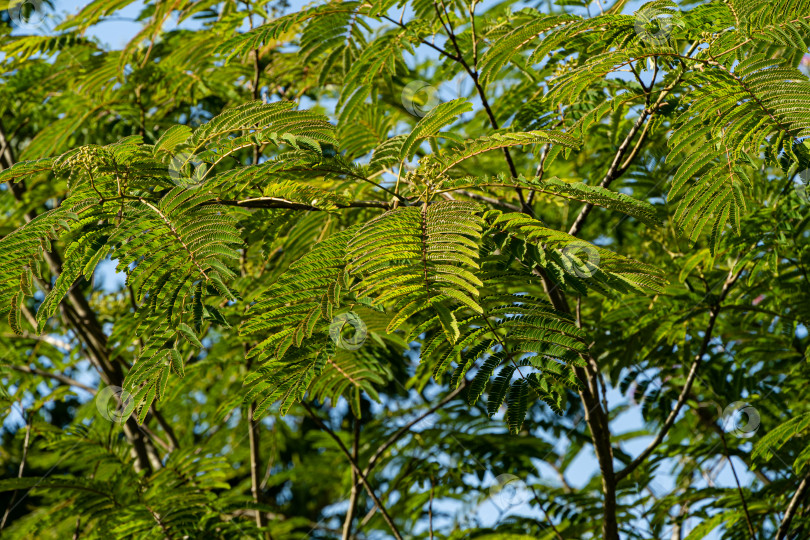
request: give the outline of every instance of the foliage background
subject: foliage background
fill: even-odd
[[[680,291],[667,291],[664,307],[651,307],[650,296],[628,295],[613,303],[589,290],[583,313],[598,347],[609,353],[603,369],[618,463],[640,452],[659,428],[683,386],[681,362],[688,340],[701,337],[710,303],[693,291],[695,279],[713,293],[729,272],[728,260],[754,253],[745,289],[735,299],[741,314],[720,316],[693,398],[651,461],[620,487],[619,514],[625,537],[671,537],[685,500],[692,505],[683,533],[747,537],[741,501],[745,499],[758,536],[771,537],[803,474],[806,319],[803,266],[806,256],[806,205],[789,184],[804,165],[800,150],[760,165],[737,239],[718,243],[711,234],[693,235],[694,245],[675,230],[674,208],[662,204],[679,162],[667,156],[666,137],[679,102],[652,125],[646,143],[620,186],[626,194],[653,202],[667,227],[657,230],[611,211],[594,211],[582,236],[617,252],[665,268]],[[7,498],[27,496],[9,516],[8,534],[65,537],[73,535],[172,535],[154,523],[153,503],[190,507],[189,515],[177,517],[177,527],[200,527],[224,536],[252,535],[250,453],[241,379],[249,369],[238,334],[214,331],[158,405],[170,413],[178,444],[162,472],[203,466],[206,486],[190,486],[166,473],[145,481],[132,467],[120,425],[106,421],[87,393],[43,375],[21,378],[18,370],[7,371],[8,410],[4,431],[4,476],[17,477],[22,450],[28,448],[24,477],[64,479],[47,491],[7,481]],[[499,413],[490,421],[485,405],[471,409],[460,399],[451,401],[412,431],[376,470],[373,485],[386,495],[386,505],[403,533],[423,538],[431,522],[439,535],[462,537],[501,534],[575,538],[601,535],[602,487],[589,436],[575,393],[568,393],[562,417],[537,401],[519,435],[509,435]],[[173,123],[199,125],[230,106],[258,97],[251,85],[250,53],[225,65],[211,50],[250,26],[237,3],[223,26],[211,31],[214,4],[171,5],[188,17],[184,31],[162,27],[155,52],[164,56],[158,66],[126,71],[123,84],[113,84],[119,59],[67,29],[65,41],[6,38],[3,121],[20,160],[54,155],[83,144],[107,144],[140,131],[149,145]],[[266,468],[260,499],[271,537],[340,536],[352,476],[339,446],[305,409],[294,405],[283,419],[275,408],[261,422],[261,459]],[[394,430],[445,396],[449,388],[408,371],[418,356],[386,352],[369,342],[373,358],[388,368],[377,388],[383,407],[363,398],[361,421],[355,422],[346,404],[316,401],[313,409],[350,448],[355,424],[363,427],[359,456],[365,461]],[[344,75],[340,69],[325,69],[319,52],[304,60],[284,44],[286,37],[261,51],[269,100],[295,96],[302,106],[332,115]],[[618,144],[639,117],[631,102],[644,97],[629,73],[606,85],[614,100],[625,91],[634,98],[583,131],[584,149],[550,164],[548,175],[593,183],[604,173]],[[472,85],[448,83],[457,72],[423,45],[410,71],[380,83],[382,106],[404,124],[387,127],[406,134],[420,118],[408,112],[400,90],[408,81],[423,80],[440,88],[441,101],[469,97],[475,111],[461,116],[465,137],[491,132]],[[8,363],[65,374],[95,389],[99,384],[74,332],[55,319],[47,335],[69,342],[68,354],[35,337],[33,326],[19,339],[8,326],[5,339]],[[262,210],[241,234],[257,248],[256,261],[274,250],[273,237],[284,243],[283,255],[264,279],[268,284],[310,244],[277,236],[277,211]],[[6,189],[6,233],[22,225],[25,211],[52,207],[66,195],[65,184],[45,175],[30,177],[24,200],[17,202]],[[547,101],[533,106],[517,69],[511,67],[493,87],[494,110],[505,119],[519,109],[539,127],[554,124],[540,118]],[[752,437],[723,437],[712,427],[720,415],[702,414],[701,402],[724,407],[738,401],[752,401],[763,424]],[[126,319],[129,291],[104,289],[80,281],[77,290],[88,298],[107,332]],[[582,205],[562,199],[538,197],[537,214],[554,229],[566,230]],[[387,536],[390,530],[361,489],[357,489],[360,514],[370,516],[361,534]],[[114,504],[73,494],[79,488],[63,477],[91,479],[98,474],[103,491],[115,491]],[[769,53],[801,67],[801,47],[784,45],[767,35],[763,52],[744,46],[744,54]],[[496,150],[477,157],[470,172],[504,173],[503,157]],[[489,489],[495,476],[514,475],[516,495],[500,495]],[[593,92],[572,105],[575,119],[602,104]],[[147,4],[144,21],[148,29],[131,43],[142,43],[150,34],[149,20],[168,4]],[[507,20],[502,4],[483,4],[478,7],[491,20]],[[695,68],[693,84],[730,92]],[[536,165],[534,152],[515,152],[528,176]],[[63,519],[100,509],[110,515],[101,521]],[[753,446],[764,433],[782,433],[783,440],[759,447]],[[636,342],[646,332],[664,336],[664,342]],[[491,195],[517,205],[514,194],[503,189]],[[159,439],[169,437],[156,418],[149,420]],[[95,279],[101,281],[114,263],[101,263]],[[787,34],[788,43],[803,39],[801,26]],[[674,33],[719,30],[687,25]],[[708,24],[715,12],[708,10],[694,20]],[[123,49],[135,59],[145,48],[134,46]],[[781,143],[768,137],[763,147],[779,150]],[[374,190],[352,193],[384,201]],[[218,413],[224,406],[234,408],[227,421]],[[565,474],[573,490],[559,482],[557,469]],[[252,5],[257,11],[296,8]],[[644,426],[626,420],[635,413],[644,419]],[[773,27],[792,19],[779,12]],[[487,37],[489,44],[500,35],[496,26]],[[410,388],[417,380],[426,385],[421,393]],[[211,461],[190,457],[192,447]],[[786,129],[802,140],[801,126]],[[246,165],[253,157],[245,150],[239,160]],[[560,13],[562,7],[542,5],[540,9]],[[571,4],[568,12],[586,14],[584,9]],[[802,535],[800,513],[793,535]],[[726,464],[730,455],[736,464],[734,473]],[[801,4],[783,6],[800,14]],[[573,49],[591,43],[563,43]],[[649,85],[650,70],[640,76]],[[658,92],[670,81],[658,80]]]

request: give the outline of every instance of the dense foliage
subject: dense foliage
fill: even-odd
[[[3,538],[466,538],[515,540],[533,538],[808,538],[810,534],[810,374],[807,355],[810,149],[809,2],[805,0],[656,1],[648,4],[571,0],[524,4],[470,0],[332,1],[290,6],[286,2],[147,0],[136,7],[138,31],[124,47],[110,47],[91,37],[94,29],[136,8],[131,1],[96,0],[69,16],[44,3],[11,0],[0,18],[0,311],[2,438],[0,494]]]

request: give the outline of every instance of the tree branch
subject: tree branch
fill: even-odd
[[[22,454],[17,478],[22,478],[26,464],[30,441],[31,425],[33,419],[30,411],[27,415],[26,424],[26,429],[24,438]],[[0,522],[0,533],[4,528],[11,511],[15,506],[15,502],[18,494],[18,490],[15,490]]]
[[[461,383],[458,388],[448,394],[441,400],[421,415],[405,425],[392,435],[381,445],[370,459],[362,474],[366,476],[371,472],[379,458],[398,440],[407,433],[409,432],[412,427],[456,397],[468,385],[466,380]]]
[[[352,484],[349,503],[349,507],[344,522],[342,532],[342,540],[350,540],[352,532],[352,523],[356,510],[358,495],[358,484],[357,469],[351,468],[351,480]],[[351,415],[353,419],[353,432],[352,455],[356,463],[359,458],[360,432],[360,424],[359,419],[355,418]]]
[[[107,338],[87,300],[75,287],[71,287],[67,294],[68,302],[59,305],[66,319],[88,351],[91,363],[99,373],[101,379],[106,385],[122,386],[124,377],[120,364],[112,363],[107,345]],[[151,472],[153,464],[160,465],[160,460],[156,458],[154,449],[140,431],[134,418],[130,417],[123,425],[123,430],[132,447],[136,470]],[[9,168],[15,164],[12,150],[1,123],[0,126],[0,143],[3,147],[1,168]],[[43,256],[52,274],[57,277],[62,272],[62,261],[57,251],[43,251]],[[20,203],[26,187],[22,181],[18,183],[9,183],[9,187],[15,199]],[[28,223],[36,217],[36,211],[30,210],[23,215]]]
[[[254,418],[256,405],[253,401],[249,406],[247,415],[249,435],[250,457],[251,487],[252,496],[255,503],[260,503],[260,455],[259,457],[260,442],[258,434],[258,423]],[[259,528],[263,528],[266,524],[263,512],[258,508],[254,511],[256,524]]]
[[[712,333],[718,316],[720,312],[721,304],[726,297],[730,289],[737,280],[743,268],[739,270],[735,275],[731,269],[724,283],[717,303],[710,310],[710,316],[699,351],[695,356],[683,388],[673,409],[667,417],[661,429],[653,440],[642,453],[623,469],[617,472],[616,478],[618,482],[626,477],[642,464],[646,459],[664,439],[666,435],[675,422],[676,418],[688,397],[704,355],[705,355],[712,337]]]
[[[314,211],[327,211],[328,209],[275,197],[257,197],[241,200],[228,200],[217,198],[203,204],[218,204],[251,208],[275,208]],[[336,208],[375,208],[388,209],[391,207],[391,203],[387,201],[372,201],[353,201],[347,204],[336,204]]]
[[[649,93],[647,106],[628,133],[618,150],[608,170],[599,185],[604,188],[608,187],[615,179],[623,175],[637,156],[646,138],[652,116],[657,112],[666,97],[680,82],[685,72],[685,66],[672,83],[663,89],[653,105],[649,107]],[[570,229],[569,234],[576,236],[581,230],[588,215],[593,208],[593,204],[587,203],[581,210]],[[644,123],[644,129],[629,155],[623,160],[631,142],[640,128]],[[687,53],[688,56],[698,46],[698,42],[694,42]],[[655,83],[653,79],[651,86]]]
[[[810,481],[810,475],[806,475],[801,482],[797,490],[791,499],[781,522],[776,533],[775,540],[781,540],[785,539],[789,531],[790,524],[798,509],[801,501],[808,488]]]
[[[606,412],[602,407],[600,402],[597,376],[588,369],[594,361],[587,352],[583,357],[586,361],[586,368],[578,367],[573,368],[575,375],[582,384],[579,394],[582,402],[586,422],[591,433],[591,438],[599,465],[602,478],[602,487],[604,498],[603,524],[602,531],[603,538],[610,540],[618,540],[618,524],[616,520],[616,507],[617,503],[615,486],[616,482],[613,464],[613,455],[610,437],[610,430]],[[555,309],[567,313],[571,313],[569,305],[565,296],[557,287],[553,285],[544,270],[538,266],[533,269],[533,273],[540,276],[546,293]],[[598,365],[595,370],[598,374]]]
[[[607,412],[600,403],[599,374],[599,366],[589,353],[582,356],[586,361],[586,368],[575,367],[575,375],[583,384],[580,395],[602,477],[602,484],[604,503],[602,537],[609,540],[619,540],[617,517],[616,485],[621,477],[614,471],[611,436]],[[678,85],[685,70],[678,75],[672,84],[663,90],[659,95],[654,106],[650,107],[648,93],[646,107],[620,146],[600,186],[605,187],[625,172],[636,157],[645,139],[649,125],[648,118],[658,109],[667,94]],[[566,297],[540,268],[536,267],[533,272],[541,277],[547,295],[555,308],[566,313],[571,313]],[[574,236],[580,232],[593,206],[586,203],[568,233]],[[645,128],[629,155],[627,153],[633,139],[644,124]],[[698,45],[693,43],[692,50]]]
[[[340,449],[348,459],[353,469],[359,477],[361,482],[377,507],[397,540],[403,540],[392,519],[370,485],[365,475],[361,472],[359,467],[351,452],[346,447],[340,438],[328,427],[321,420],[305,402],[301,402],[301,404],[320,428],[324,430],[338,445]]]
[[[559,540],[564,540],[564,539],[558,530],[549,516],[545,508],[540,500],[539,496],[534,486],[530,486],[533,496],[534,501],[537,503],[549,524],[555,535]]]
[[[721,429],[719,434],[724,448],[726,458],[733,474],[743,508],[749,533],[752,540],[755,540],[756,536],[746,500],[737,473],[730,455],[726,439],[725,438],[725,434],[722,429]]]
[[[170,452],[176,449],[180,446],[177,438],[172,426],[168,423],[160,412],[153,403],[150,409],[152,415],[166,434],[169,439],[169,446],[168,451]]]
[[[499,129],[499,124],[488,101],[485,90],[480,82],[478,70],[471,68],[464,58],[462,51],[456,39],[455,33],[450,25],[450,19],[449,14],[447,25],[445,23],[438,5],[435,0],[433,4],[439,20],[447,33],[457,53],[453,59],[461,65],[464,70],[468,73],[473,82],[488,118],[491,126],[495,130]],[[508,148],[504,146],[503,151],[512,178],[517,178],[518,174],[510,152]],[[521,204],[521,208],[531,214],[531,209],[527,204],[521,188],[515,189]],[[442,9],[446,12],[446,8],[442,1]]]
[[[82,389],[94,395],[96,394],[97,390],[80,382],[65,375],[49,372],[36,368],[31,368],[27,366],[20,366],[8,364],[2,364],[0,367],[4,367],[23,373],[37,375],[53,379],[63,383],[67,385]]]

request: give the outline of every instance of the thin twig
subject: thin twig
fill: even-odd
[[[17,478],[22,478],[24,471],[27,458],[30,440],[31,427],[33,416],[31,412],[27,413],[26,428],[20,465],[18,469],[18,474]],[[15,502],[18,494],[18,490],[15,490],[12,494],[11,499],[0,522],[0,533],[4,528],[11,511],[15,506]]]
[[[259,453],[260,445],[259,432],[258,430],[259,424],[254,417],[256,405],[253,401],[248,408],[247,419],[249,436],[250,456],[251,490],[253,499],[256,504],[260,504],[260,457]],[[266,526],[265,518],[263,513],[259,508],[255,508],[255,519],[257,527],[262,528]]]
[[[488,118],[491,126],[495,130],[499,130],[499,124],[496,118],[487,98],[485,90],[480,81],[478,71],[470,67],[464,58],[462,51],[458,43],[454,32],[450,24],[450,19],[445,6],[441,1],[442,10],[446,13],[448,21],[446,25],[438,5],[435,0],[433,4],[439,20],[447,33],[457,53],[453,59],[460,64],[468,74],[472,80]],[[504,147],[503,152],[512,178],[518,178],[517,170],[508,147]],[[523,194],[522,189],[516,187],[515,189],[521,204],[521,208],[531,213],[530,209]]]
[[[731,458],[723,430],[720,430],[720,436],[729,465],[732,471],[741,501],[744,512],[749,533],[752,540],[756,538],[755,532],[747,504],[735,467]]]
[[[797,490],[791,500],[787,508],[783,518],[776,533],[775,540],[784,540],[789,530],[790,524],[798,509],[801,501],[810,483],[810,475],[806,475],[801,482]]]
[[[2,364],[0,367],[4,367],[23,373],[42,376],[53,379],[63,383],[86,391],[94,395],[96,394],[97,390],[80,382],[65,375],[49,372],[36,368],[31,368],[27,366],[21,366],[6,364]]]
[[[437,410],[457,396],[466,386],[466,380],[461,383],[458,388],[448,394],[435,405],[413,420],[405,425],[392,435],[381,445],[370,459],[366,467],[363,472],[364,475],[368,475],[376,464],[378,460],[396,441],[409,432],[412,427]]]
[[[613,181],[623,175],[637,156],[646,138],[652,116],[658,111],[667,95],[679,84],[686,70],[683,68],[673,82],[661,91],[655,103],[651,106],[647,106],[636,121],[619,147],[609,168],[599,185],[604,188],[608,187]],[[582,209],[569,230],[569,234],[576,236],[581,230],[588,215],[594,207],[589,202]],[[643,124],[645,125],[644,130],[630,153],[625,160],[625,155],[633,139]],[[688,55],[699,45],[696,41],[689,49]],[[649,103],[649,93],[647,99]]]
[[[329,209],[319,207],[304,203],[299,203],[276,197],[256,197],[240,200],[228,200],[216,198],[203,204],[218,204],[251,208],[276,208],[315,211],[326,211]],[[392,203],[385,201],[353,201],[346,204],[334,204],[338,208],[375,208],[388,209]]]
[[[300,403],[310,415],[317,425],[327,433],[337,444],[340,449],[349,461],[352,467],[356,472],[361,482],[391,530],[392,533],[397,540],[403,540],[393,520],[375,493],[366,477],[360,470],[359,466],[343,442],[315,413],[304,401]]]
[[[358,484],[357,469],[351,468],[351,479],[352,485],[350,494],[349,507],[344,521],[342,533],[342,540],[350,540],[352,532],[352,523],[356,510],[358,495]],[[360,432],[360,420],[350,415],[353,421],[353,432],[354,434],[352,446],[352,454],[355,461],[357,462],[359,458]]]
[[[706,353],[712,337],[712,333],[718,316],[720,312],[721,304],[726,297],[730,289],[737,280],[744,266],[735,274],[731,270],[724,283],[717,302],[710,310],[710,316],[701,345],[694,359],[683,388],[674,407],[668,416],[655,438],[642,453],[623,469],[616,473],[616,480],[619,481],[627,476],[643,463],[646,459],[664,439],[675,421],[688,396],[695,379],[703,357]]]
[[[431,475],[430,482],[429,502],[428,509],[429,538],[429,539],[433,540],[434,536],[433,527],[433,511],[434,489],[434,485],[432,476]]]
[[[534,486],[529,486],[534,496],[534,499],[537,503],[549,524],[556,536],[560,540],[564,540],[564,539],[558,530],[549,516],[545,508],[539,498],[539,496]]]

